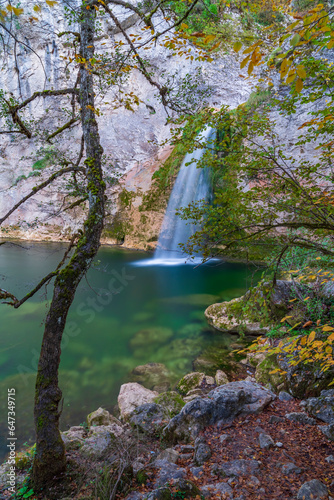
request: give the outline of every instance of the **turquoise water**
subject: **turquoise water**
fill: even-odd
[[[216,262],[195,268],[191,265],[167,266],[137,266],[133,264],[148,259],[148,254],[111,248],[101,248],[97,261],[81,284],[68,317],[67,329],[64,336],[60,372],[60,381],[64,399],[61,427],[65,429],[69,426],[83,422],[87,414],[101,406],[111,410],[116,403],[120,385],[125,382],[136,380],[130,372],[137,366],[151,362],[164,363],[168,371],[168,379],[172,385],[184,374],[192,370],[192,363],[198,357],[220,353],[222,367],[226,367],[229,357],[229,347],[236,337],[214,331],[205,321],[204,311],[207,306],[216,301],[229,300],[242,294],[253,279],[254,269],[245,265]],[[34,382],[44,322],[52,289],[51,285],[42,291],[17,310],[0,303],[1,325],[0,354],[1,427],[2,449],[4,453],[6,434],[6,400],[7,388],[13,387],[17,390],[16,403],[17,435],[19,444],[33,439],[33,406]],[[60,244],[27,243],[23,242],[20,246],[6,245],[0,247],[0,287],[9,290],[17,296],[22,297],[47,273],[51,271],[62,256],[65,246]]]

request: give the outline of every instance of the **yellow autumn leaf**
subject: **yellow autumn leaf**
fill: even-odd
[[[332,342],[334,341],[334,333],[333,333],[329,335],[327,339],[327,341]]]
[[[46,0],[47,5],[51,7],[55,7],[53,6],[57,5],[58,2],[54,0]]]
[[[34,11],[36,12],[40,12],[41,11],[41,7],[37,5],[36,4],[33,8]]]
[[[296,82],[296,84],[295,88],[298,94],[299,93],[302,91],[303,87],[303,80],[299,77]]]
[[[245,67],[248,62],[250,58],[249,56],[247,57],[241,62],[240,67],[241,69]]]
[[[308,337],[308,344],[310,344],[314,340],[316,333],[315,331],[312,331]]]
[[[323,332],[334,331],[334,328],[329,326],[324,326],[322,329]]]
[[[282,319],[281,319],[280,323],[281,321],[281,323],[292,317],[291,314],[290,316],[286,316]]]
[[[204,42],[205,44],[209,44],[211,41],[215,40],[216,36],[214,35],[207,35],[209,36],[205,37]]]
[[[235,43],[233,47],[233,48],[235,52],[239,52],[242,47],[242,42],[239,41]]]
[[[327,49],[329,49],[333,48],[334,44],[334,39],[332,39],[328,42],[327,47]]]
[[[303,337],[300,342],[301,345],[305,345],[307,342],[307,338],[305,337]]]
[[[305,79],[307,75],[305,69],[303,65],[298,65],[296,69],[297,73],[300,78]]]
[[[23,14],[24,10],[25,9],[12,7],[12,10],[15,15],[18,16],[22,14]]]
[[[250,74],[252,73],[254,68],[254,65],[251,61],[248,67],[248,75],[252,75]]]

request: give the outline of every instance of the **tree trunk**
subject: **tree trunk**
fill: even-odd
[[[66,466],[65,449],[59,430],[60,404],[62,394],[58,384],[58,370],[60,361],[62,337],[69,309],[73,301],[76,290],[82,278],[89,268],[99,249],[104,217],[104,209],[105,185],[102,179],[101,159],[103,151],[100,142],[98,127],[94,112],[94,87],[92,74],[88,63],[82,63],[80,73],[80,93],[81,119],[86,151],[86,168],[88,183],[89,209],[88,217],[84,224],[84,231],[78,242],[75,252],[68,264],[56,278],[53,296],[49,312],[47,316],[38,367],[36,385],[34,414],[36,434],[36,453],[33,466],[32,484],[36,492],[45,487],[58,474],[64,471]],[[85,8],[90,5],[86,2],[82,8],[80,54],[84,61],[90,61],[94,54],[94,42],[95,20],[94,9]]]

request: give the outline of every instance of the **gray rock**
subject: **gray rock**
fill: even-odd
[[[334,423],[333,423],[326,426],[319,426],[319,428],[323,433],[329,440],[334,441]]]
[[[87,423],[89,428],[93,426],[103,426],[103,425],[107,426],[113,424],[115,424],[121,426],[121,425],[120,421],[113,416],[106,410],[100,407],[95,411],[91,413],[87,416]]]
[[[269,419],[269,424],[274,424],[284,422],[284,418],[278,416],[272,415]]]
[[[166,423],[166,414],[162,406],[155,403],[147,403],[136,408],[132,413],[129,418],[129,423],[140,431],[146,434],[150,435],[154,435],[160,432]]]
[[[203,473],[204,471],[203,467],[192,467],[191,469],[190,467],[190,472],[192,473],[195,478],[199,478]]]
[[[158,396],[158,393],[145,388],[137,383],[128,383],[122,385],[118,396],[118,404],[120,412],[122,418],[128,419],[132,413],[136,408],[140,406],[148,403],[152,403],[154,399]]]
[[[243,459],[235,460],[221,464],[218,468],[219,474],[224,477],[229,477],[233,476],[237,477],[241,476],[243,477],[247,476],[254,475],[259,471],[259,462],[255,460],[251,459],[247,460]]]
[[[221,482],[217,483],[209,484],[201,488],[201,492],[205,499],[206,498],[211,498],[216,497],[217,494],[224,495],[223,499],[224,498],[229,499],[233,499],[233,490],[227,483]]]
[[[279,318],[282,318],[288,311],[289,300],[292,298],[293,291],[296,287],[295,283],[291,281],[277,280],[276,284],[271,293],[270,300],[270,307],[274,315]]]
[[[324,459],[329,463],[334,463],[334,455],[331,455],[327,457]]]
[[[284,446],[282,442],[276,442],[275,445],[276,447],[281,448]]]
[[[222,444],[226,444],[232,440],[233,439],[229,436],[231,435],[226,434],[222,434],[219,438],[220,443]]]
[[[182,478],[178,478],[174,480],[173,479],[172,484],[173,488],[185,495],[185,498],[194,498],[200,496],[201,493],[197,486],[192,482],[186,479]]]
[[[76,427],[72,427],[67,431],[61,433],[61,436],[64,443],[67,451],[79,449],[84,444],[84,440],[86,433],[85,429],[84,428],[79,426],[74,426]]]
[[[205,443],[198,443],[197,446],[195,442],[195,451],[194,460],[197,465],[202,465],[211,458],[212,454],[211,449],[209,445]]]
[[[146,500],[168,500],[172,499],[172,495],[168,487],[163,487],[154,490],[144,497],[145,499]]]
[[[114,424],[109,426],[100,426],[92,427],[90,432],[90,436],[85,440],[84,445],[80,448],[80,452],[86,456],[90,458],[94,458],[98,459],[102,457],[106,452],[112,443],[116,438],[122,434],[123,429],[118,426]]]
[[[281,391],[278,396],[280,401],[285,402],[291,401],[294,400],[293,396],[292,396],[288,393],[285,391]]]
[[[334,282],[330,281],[326,283],[325,283],[319,292],[319,296],[324,298],[327,299],[333,299],[334,295]]]
[[[294,412],[285,415],[287,419],[288,419],[293,422],[299,423],[303,425],[316,425],[316,420],[311,417],[309,417],[306,413],[300,412]]]
[[[259,486],[261,484],[259,480],[259,479],[254,476],[250,476],[250,477],[247,483],[248,485],[254,488]]]
[[[271,436],[267,434],[263,433],[262,432],[259,436],[259,442],[261,449],[268,449],[275,446],[275,444]]]
[[[334,388],[329,390],[323,390],[318,398],[310,398],[302,403],[303,407],[312,415],[317,418],[327,423],[331,423],[334,419]]]
[[[181,445],[180,449],[182,453],[190,453],[194,452],[194,446],[190,445]]]
[[[295,473],[295,474],[299,474],[303,471],[300,468],[293,463],[287,463],[282,465],[282,472],[287,475]]]
[[[250,413],[258,413],[275,398],[275,395],[270,391],[253,382],[247,381],[242,381],[238,382],[232,382],[217,388],[211,391],[206,398],[198,398],[186,404],[179,414],[173,418],[164,430],[164,437],[173,441],[178,441],[192,437],[196,437],[200,431],[207,426],[219,422],[231,420],[237,415],[246,415]]]
[[[216,374],[215,375],[215,381],[218,387],[219,386],[223,385],[229,382],[228,378],[225,372],[221,370],[217,370]]]
[[[142,500],[144,497],[144,495],[138,492],[134,492],[136,491],[132,492],[124,499],[127,500]]]
[[[161,461],[162,460],[166,460],[167,462],[174,463],[174,465],[177,461],[179,457],[179,453],[175,450],[171,448],[167,448],[158,455],[157,460]]]
[[[155,487],[161,487],[173,480],[186,478],[186,469],[178,467],[177,465],[168,462],[164,460],[160,461],[161,460],[156,460],[153,464],[155,468],[159,469],[159,470],[156,476]]]
[[[327,500],[329,497],[327,487],[323,483],[316,479],[314,479],[303,484],[299,490],[297,496],[297,500]]]

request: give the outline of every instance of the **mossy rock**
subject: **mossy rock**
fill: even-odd
[[[280,371],[273,373],[272,372],[280,368],[277,359],[277,355],[268,355],[257,365],[255,375],[256,381],[271,389],[276,390],[281,390],[286,387],[286,379],[285,375],[282,375]]]
[[[183,395],[185,395],[190,391],[194,389],[199,388],[204,381],[205,383],[205,374],[200,372],[192,372],[192,373],[185,375],[178,383],[176,387],[179,392]]]
[[[177,392],[173,391],[169,391],[160,394],[159,396],[154,399],[154,402],[158,404],[163,407],[168,414],[168,416],[172,418],[180,412],[185,404],[182,398]]]

